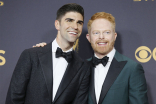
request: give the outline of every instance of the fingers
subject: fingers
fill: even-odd
[[[43,47],[48,44],[44,42],[43,41],[40,45],[42,46],[40,47]]]
[[[40,43],[39,43],[35,45],[32,46],[34,47],[43,47],[48,44],[44,42]]]

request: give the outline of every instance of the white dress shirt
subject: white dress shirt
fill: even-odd
[[[95,86],[94,84],[95,88],[95,90],[96,100],[98,104],[99,100],[102,88],[103,83],[106,77],[108,71],[111,63],[115,54],[116,51],[113,47],[113,49],[109,54],[108,52],[107,57],[109,57],[108,63],[107,63],[105,67],[104,67],[101,63],[96,66],[94,72],[94,81],[95,83],[94,82]],[[98,58],[96,55],[96,54],[94,54],[96,58],[97,57]]]
[[[54,100],[56,94],[62,79],[68,64],[68,62],[62,57],[56,58],[55,54],[56,54],[57,47],[59,47],[60,48],[56,40],[56,38],[52,43],[52,54],[53,64],[52,62],[53,66],[53,96],[52,100]],[[74,48],[72,48],[66,51],[65,52],[73,51],[71,50]]]

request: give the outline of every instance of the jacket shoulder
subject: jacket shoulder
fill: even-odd
[[[128,63],[135,64],[139,64],[139,63],[124,55],[119,53],[117,50],[115,54],[115,59],[118,61],[127,61]]]
[[[33,53],[39,52],[44,53],[51,50],[52,48],[51,42],[50,44],[49,42],[46,46],[42,47],[37,47],[26,49],[22,52],[26,52]]]

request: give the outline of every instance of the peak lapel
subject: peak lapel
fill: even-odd
[[[90,59],[88,59],[88,63],[92,66],[91,73],[91,77],[89,91],[89,96],[91,96],[92,101],[93,99],[93,104],[97,104],[95,95],[95,91],[94,80],[94,72],[95,68],[92,64],[92,58]]]
[[[52,67],[53,69],[52,60],[52,45],[51,44],[53,43],[49,43],[48,45],[42,48],[42,51],[38,52],[38,54],[39,58],[43,73],[47,87],[48,91],[51,101],[52,101],[52,89],[53,85],[52,87],[53,82],[52,78],[53,80],[53,74]]]
[[[104,99],[109,89],[112,85],[116,79],[123,68],[127,62],[128,61],[124,61],[118,62],[114,57],[113,59],[108,72],[105,80],[103,84],[100,97],[99,102],[98,104],[102,104],[102,102]]]
[[[84,61],[80,61],[78,56],[77,56],[75,52],[73,52],[73,58],[71,62],[72,63],[69,63],[67,67],[61,82],[57,91],[56,95],[54,99],[54,102],[52,103],[55,103],[59,97],[67,87],[75,76],[75,75],[81,66],[82,66],[83,62]]]
[[[95,93],[94,80],[94,72],[95,68],[93,67],[92,66],[91,77],[90,89],[89,94],[90,94],[94,104],[97,104],[96,99]]]

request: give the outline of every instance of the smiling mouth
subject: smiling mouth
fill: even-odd
[[[104,46],[107,45],[107,42],[98,42],[97,44],[100,46]]]
[[[79,34],[76,32],[67,32],[70,34],[75,35]]]

